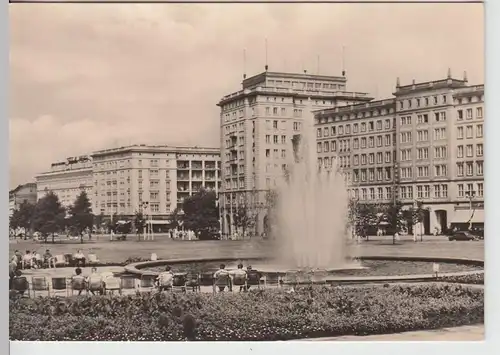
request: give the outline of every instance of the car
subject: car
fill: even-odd
[[[457,231],[448,237],[449,241],[468,241],[477,240],[480,238],[479,237],[467,231]]]

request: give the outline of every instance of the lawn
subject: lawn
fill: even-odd
[[[81,244],[77,241],[55,244],[45,244],[28,241],[10,241],[9,246],[10,255],[17,249],[24,253],[27,250],[36,250],[43,255],[44,249],[49,249],[53,255],[68,253],[73,253],[80,249],[86,254],[91,251],[97,254],[101,262],[123,262],[130,257],[150,258],[151,253],[156,253],[159,258],[166,259],[189,258],[239,258],[270,255],[272,251],[270,242],[261,240],[249,241],[186,241],[172,240],[165,237],[157,237],[155,241],[143,241],[139,242],[135,240],[119,241],[111,241],[102,238]],[[414,243],[410,240],[403,240],[396,245],[392,245],[390,239],[368,241],[354,246],[354,254],[361,256],[424,256],[484,259],[484,241],[466,242],[450,242],[443,238],[429,237],[428,241]]]

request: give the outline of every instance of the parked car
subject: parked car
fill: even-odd
[[[467,231],[457,231],[448,237],[449,241],[467,241],[478,240],[481,239],[477,236]]]

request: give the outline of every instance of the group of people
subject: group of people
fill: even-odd
[[[246,281],[251,278],[251,279],[258,280],[262,277],[261,273],[253,269],[249,264],[245,271],[243,264],[239,263],[236,270],[227,270],[225,264],[221,264],[218,270],[212,275],[216,286],[220,292],[224,292],[226,288],[230,291],[232,291],[233,284],[239,285],[240,291],[247,291],[250,287]],[[166,266],[165,271],[161,272],[156,279],[156,285],[160,291],[169,291],[174,285],[174,278],[178,275],[186,275],[184,274],[175,274],[170,266]],[[187,287],[193,287],[193,289],[199,285],[199,280],[193,275],[188,274],[184,284]]]
[[[112,273],[106,275],[98,273],[96,267],[92,267],[90,275],[86,277],[82,275],[82,269],[79,267],[77,267],[74,274],[71,279],[71,285],[74,290],[78,290],[78,296],[85,290],[90,291],[93,295],[97,294],[104,295],[106,290],[106,281],[107,277],[114,277]]]
[[[45,253],[42,255],[37,252],[39,251],[33,250],[34,251],[26,250],[24,256],[19,250],[15,250],[14,254],[11,258],[10,262],[15,269],[28,268],[39,268],[50,267],[53,257],[49,249],[46,249]]]

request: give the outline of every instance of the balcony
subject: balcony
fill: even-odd
[[[192,180],[202,180],[203,177],[202,174],[192,174]]]
[[[189,174],[177,174],[177,180],[180,181],[189,181]]]
[[[200,161],[192,161],[191,168],[193,170],[201,170],[203,169],[202,162]]]
[[[216,169],[216,165],[215,162],[205,162],[205,170],[214,170]]]
[[[202,189],[203,186],[201,182],[197,183],[193,183],[192,186],[192,190],[193,192],[198,191],[201,189]]]
[[[177,169],[180,170],[184,170],[189,169],[189,161],[177,161]]]

